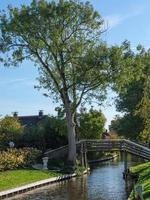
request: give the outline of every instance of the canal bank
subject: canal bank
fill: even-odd
[[[132,189],[132,184],[130,183],[125,182],[122,177],[122,173],[124,169],[124,164],[123,160],[119,159],[121,160],[115,160],[92,165],[91,166],[91,171],[89,175],[79,176],[81,177],[75,177],[69,180],[66,180],[62,182],[51,184],[53,185],[43,187],[16,197],[10,199],[17,200],[72,200],[78,200],[76,199],[85,200],[127,200]],[[134,157],[132,160],[130,156],[128,160],[128,165],[131,166],[136,164],[137,162]]]
[[[55,177],[48,178],[43,180],[40,180],[35,182],[29,181],[32,183],[27,184],[23,184],[23,185],[20,183],[22,186],[18,186],[14,188],[13,189],[11,184],[11,189],[8,189],[0,192],[0,199],[6,199],[10,197],[14,197],[16,195],[24,193],[29,191],[34,190],[37,188],[41,188],[41,187],[56,183],[56,182],[60,182],[66,180],[76,177],[79,175],[83,175],[88,173],[90,169],[89,167],[87,170],[84,170],[79,168],[81,167],[77,168],[76,172],[72,174],[67,174]],[[106,161],[112,160],[118,157],[118,155],[116,154],[111,156],[101,158],[101,159],[94,160],[87,162],[91,164],[94,163],[98,163]],[[7,177],[10,172],[10,176],[11,175],[11,171],[7,174]],[[38,172],[38,170],[35,171]],[[21,173],[23,172],[21,171],[20,171]],[[31,169],[30,171],[32,171]],[[17,170],[16,171],[17,173]],[[44,174],[44,171],[43,172]]]
[[[72,178],[76,177],[79,175],[76,173],[72,173],[74,174],[69,174],[63,175],[56,177],[54,177],[38,181],[18,187],[11,189],[3,191],[0,192],[0,200],[3,199],[7,199],[13,197],[15,197],[17,195],[22,194],[29,191],[34,190],[38,188],[42,188],[41,187],[56,183],[71,179]],[[83,175],[88,173],[88,169],[82,172]]]

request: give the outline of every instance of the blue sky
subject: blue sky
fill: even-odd
[[[105,20],[105,26],[107,27],[107,31],[103,34],[103,38],[109,45],[116,44],[120,44],[126,39],[130,40],[133,50],[139,43],[148,48],[150,47],[150,27],[147,20],[150,20],[150,14],[149,10],[150,6],[150,0],[128,0],[124,1],[116,0],[90,0],[94,7],[99,11],[101,15]],[[43,96],[42,93],[34,89],[34,85],[36,84],[36,77],[38,77],[38,73],[36,68],[29,62],[24,62],[20,67],[14,68],[6,68],[0,63],[0,115],[5,116],[3,115],[10,114],[14,111],[18,111],[20,115],[37,114],[38,110],[43,109],[45,113],[53,114],[56,104],[53,103],[52,99],[48,99]],[[28,4],[32,1],[28,0],[0,0],[0,9],[6,9],[9,4],[16,6],[20,6],[20,4]],[[109,107],[105,105],[102,109],[107,119],[106,127],[108,125],[113,117],[116,113],[114,103]],[[110,97],[113,95],[111,93]]]

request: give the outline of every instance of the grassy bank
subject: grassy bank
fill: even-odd
[[[132,200],[136,200],[138,195],[136,191],[136,187],[138,186],[142,186],[142,192],[143,190],[142,195],[144,200],[150,200],[150,162],[148,162],[146,163],[132,167],[130,169],[131,173],[135,174],[133,175],[138,175],[139,177],[137,182],[130,196],[130,199]]]
[[[60,174],[53,172],[42,170],[23,169],[21,170],[13,170],[2,172],[0,172],[0,191],[1,191],[14,188],[17,187],[22,186],[26,184],[32,183],[37,181],[46,179],[60,175]]]

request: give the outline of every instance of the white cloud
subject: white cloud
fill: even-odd
[[[105,22],[105,26],[110,29],[117,26],[117,25],[121,24],[124,19],[123,20],[123,16],[117,15],[110,15],[112,16],[107,16],[104,18]]]
[[[144,6],[136,6],[130,10],[131,11],[125,14],[117,14],[111,15],[104,17],[105,23],[105,28],[111,29],[121,24],[125,21],[129,19],[137,16],[142,14],[144,12],[145,8]]]

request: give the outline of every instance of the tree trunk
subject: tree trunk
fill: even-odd
[[[66,119],[67,123],[68,137],[68,144],[69,148],[68,151],[69,149],[68,154],[68,160],[71,164],[75,164],[76,162],[76,147],[75,132],[75,128],[74,115],[71,110],[70,105],[66,105]]]

